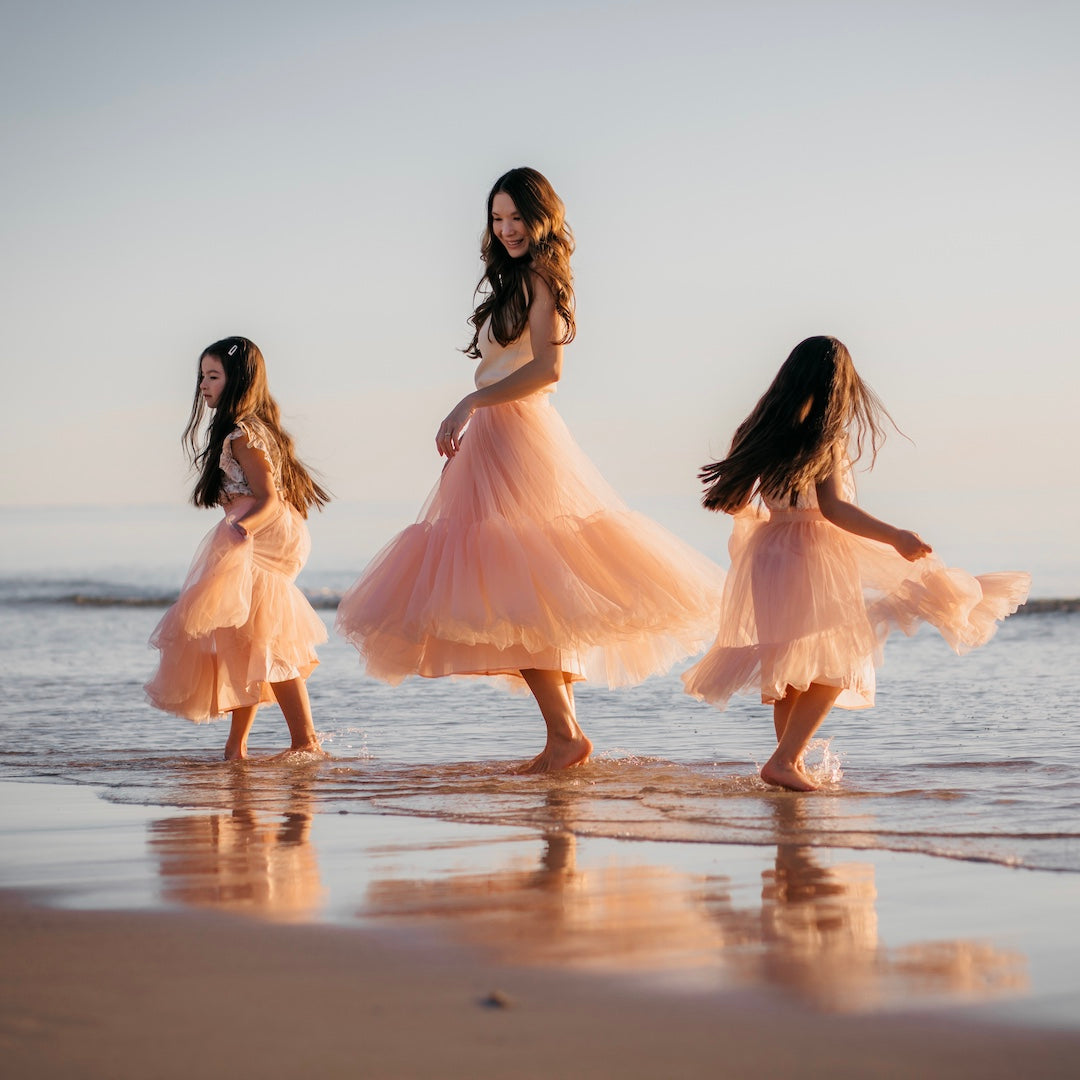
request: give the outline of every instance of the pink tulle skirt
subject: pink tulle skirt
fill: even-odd
[[[476,411],[457,455],[447,464],[418,521],[396,536],[375,558],[341,600],[336,628],[359,649],[369,674],[394,684],[409,675],[505,675],[519,678],[521,669],[554,670],[619,686],[638,682],[701,650],[714,635],[724,571],[656,523],[626,507],[573,440],[545,393]]]
[[[177,602],[166,612],[149,641],[161,653],[158,671],[145,688],[149,701],[161,710],[202,723],[237,708],[274,702],[271,684],[309,675],[318,663],[314,646],[327,639],[325,625],[293,582],[311,550],[306,522],[288,505],[277,517],[244,540],[230,524],[250,507],[252,500],[242,497],[231,503],[222,521],[205,537],[195,556]]]
[[[884,641],[897,628],[910,636],[922,622],[932,624],[958,654],[988,642],[1000,621],[1027,599],[1031,575],[1019,571],[976,576],[946,566],[934,554],[912,563],[902,558],[891,546],[855,536],[829,523],[817,509],[771,511],[750,509],[736,516],[730,545],[731,561],[718,633],[708,653],[682,676],[688,693],[723,708],[732,694],[759,692],[764,703],[783,699],[789,686],[803,691],[812,683],[844,688],[836,704],[853,710],[874,705],[875,669],[882,662]]]

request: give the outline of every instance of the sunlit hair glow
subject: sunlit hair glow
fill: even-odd
[[[787,499],[794,505],[800,493],[829,476],[840,452],[849,452],[853,462],[860,458],[868,441],[872,467],[885,436],[884,423],[896,426],[875,393],[858,376],[847,348],[835,338],[815,335],[799,343],[785,361],[768,390],[738,428],[726,458],[704,466],[698,475],[705,486],[703,505],[710,510],[734,512],[757,494],[778,500]]]
[[[487,223],[480,248],[485,268],[476,291],[480,301],[469,320],[474,329],[473,338],[465,352],[474,358],[480,356],[479,336],[487,317],[491,318],[491,336],[503,346],[519,338],[526,328],[533,291],[532,274],[537,274],[551,289],[562,328],[557,344],[569,343],[575,335],[574,300],[570,259],[574,246],[572,231],[566,223],[564,205],[546,178],[534,169],[523,167],[510,170],[496,181],[487,198]],[[506,193],[521,216],[529,237],[528,255],[518,258],[512,257],[494,233],[492,216],[494,199],[500,193]]]
[[[329,500],[329,493],[313,480],[307,469],[296,457],[292,437],[281,427],[279,407],[269,391],[263,355],[254,343],[243,337],[228,337],[209,346],[200,354],[193,405],[182,439],[199,474],[191,500],[200,507],[213,507],[220,502],[222,475],[219,462],[225,438],[235,429],[238,421],[252,418],[259,421],[276,443],[281,477],[281,495],[305,518],[311,505],[321,509]],[[209,356],[223,364],[225,387],[210,420],[204,440],[200,443],[199,433],[207,408],[200,389],[202,359]]]

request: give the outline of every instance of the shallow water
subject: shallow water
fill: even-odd
[[[89,785],[113,802],[216,810],[234,805],[239,785],[251,808],[282,814],[300,790],[312,813],[378,814],[660,842],[773,845],[795,840],[810,847],[905,851],[1035,869],[1080,872],[1080,735],[1069,711],[1080,687],[1080,616],[1063,612],[1011,617],[988,646],[958,659],[931,630],[889,642],[874,710],[832,713],[810,759],[825,787],[804,799],[768,788],[756,778],[757,765],[771,752],[771,711],[742,699],[723,714],[684,695],[676,672],[624,691],[579,684],[579,717],[598,749],[590,765],[551,777],[516,777],[509,770],[540,748],[543,728],[530,699],[483,679],[413,680],[393,689],[363,677],[353,649],[332,637],[309,684],[315,717],[331,760],[288,765],[265,759],[286,744],[285,726],[277,709],[262,710],[251,741],[255,759],[238,769],[219,760],[226,730],[222,723],[200,726],[158,713],[144,701],[141,686],[153,671],[156,656],[145,643],[175,585],[135,566],[125,579],[16,577],[0,582],[0,643],[5,659],[0,779],[51,780]],[[340,579],[305,582],[315,598],[334,594]]]

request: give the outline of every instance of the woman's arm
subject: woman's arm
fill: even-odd
[[[874,517],[844,498],[841,488],[839,470],[834,469],[830,476],[816,485],[816,490],[819,506],[824,517],[838,527],[854,534],[891,545],[908,561],[914,561],[931,553],[932,548],[915,533],[897,528]]]
[[[551,289],[543,278],[533,272],[531,279],[533,294],[528,314],[528,324],[533,350],[533,358],[500,381],[471,393],[460,401],[442,423],[436,438],[436,448],[441,455],[452,458],[459,450],[462,431],[477,409],[521,399],[557,382],[562,374],[563,346],[554,342],[558,336],[559,322]]]
[[[240,466],[255,499],[255,504],[232,524],[245,537],[269,522],[280,512],[281,503],[274,486],[272,470],[266,454],[261,450],[250,446],[243,434],[232,440],[231,449],[234,457]]]

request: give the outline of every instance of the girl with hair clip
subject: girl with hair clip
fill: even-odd
[[[637,682],[704,648],[711,637],[723,582],[722,570],[652,521],[628,509],[577,446],[551,404],[551,394],[563,370],[563,349],[576,335],[570,261],[573,243],[562,203],[547,180],[532,168],[515,168],[500,177],[489,192],[481,251],[484,263],[467,355],[479,360],[474,389],[455,406],[437,430],[436,450],[448,460],[418,521],[394,538],[374,559],[341,601],[336,627],[358,648],[369,673],[393,684],[408,676],[499,675],[533,694],[546,726],[545,748],[518,771],[543,772],[581,765],[593,748],[577,721],[572,683],[585,678],[603,678],[612,686]]]
[[[975,576],[944,565],[918,535],[876,519],[855,505],[851,468],[869,440],[872,467],[891,416],[855,371],[848,349],[833,337],[817,336],[797,344],[755,409],[736,431],[727,457],[702,468],[703,506],[735,516],[719,632],[709,652],[682,676],[688,693],[723,708],[733,693],[759,691],[763,702],[773,704],[777,748],[759,774],[769,784],[800,791],[817,789],[803,765],[804,750],[834,704],[851,710],[874,705],[875,667],[882,662],[884,641],[894,628],[911,635],[922,621],[934,625],[959,655],[989,640],[1000,621],[1027,599],[1031,575],[1019,571]],[[755,495],[764,506],[750,506]]]
[[[309,507],[323,507],[330,497],[295,456],[293,441],[281,425],[278,406],[269,391],[262,354],[255,344],[243,337],[230,337],[212,344],[202,353],[191,412],[183,437],[199,475],[191,501],[198,507],[222,506],[224,516],[199,547],[177,601],[164,615],[149,642],[162,653],[157,674],[145,688],[150,701],[158,708],[199,723],[230,713],[231,725],[224,756],[233,761],[247,756],[247,739],[260,704],[278,702],[292,736],[290,752],[322,752],[313,724],[305,680],[318,663],[314,645],[327,640],[326,627],[293,582],[309,555],[310,541],[305,520]],[[207,409],[212,413],[201,449],[198,434]]]

